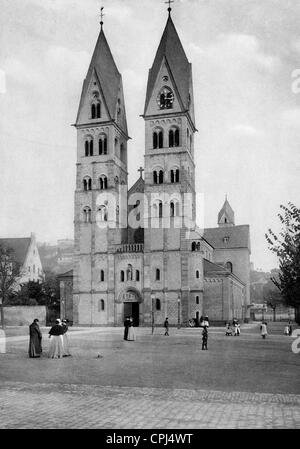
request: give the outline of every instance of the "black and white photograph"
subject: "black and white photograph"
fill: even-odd
[[[300,1],[289,0],[0,0],[0,429],[95,429],[103,431],[101,443],[108,447],[159,447],[200,445],[203,430],[244,429],[300,429]]]

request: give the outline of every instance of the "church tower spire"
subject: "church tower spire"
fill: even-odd
[[[227,194],[225,200],[225,201],[218,215],[218,223],[219,227],[227,227],[234,226],[235,224],[234,212],[229,203],[227,199]]]

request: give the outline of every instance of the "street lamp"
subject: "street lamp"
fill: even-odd
[[[180,292],[178,295],[178,301],[177,299],[178,305],[178,323],[177,328],[180,329],[181,325],[181,316],[180,311],[181,299]]]
[[[152,293],[151,297],[152,311],[151,313],[152,315],[152,335],[154,332],[154,303],[155,297]]]

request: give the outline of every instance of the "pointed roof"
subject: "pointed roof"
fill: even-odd
[[[131,187],[128,192],[128,199],[130,195],[137,192],[142,193],[144,192],[145,183],[143,178],[140,176],[137,180]]]
[[[189,109],[189,93],[190,81],[191,65],[188,60],[173,22],[171,16],[169,15],[155,58],[152,67],[149,71],[147,90],[144,113],[145,113],[159,72],[163,60],[165,57],[172,74],[178,93],[184,109]]]
[[[234,216],[234,212],[229,203],[226,196],[225,202],[224,203],[218,215],[218,223],[224,223],[222,222],[221,221],[224,214],[227,219],[227,223],[230,224],[234,225],[235,221]]]
[[[222,227],[212,228],[208,228],[204,229],[204,238],[216,249],[248,248],[250,251],[250,229],[249,225],[237,225],[239,226]]]
[[[77,118],[76,122],[78,122],[80,110],[86,95],[94,70],[98,79],[110,118],[115,119],[117,104],[120,86],[122,89],[122,78],[117,68],[107,41],[102,26],[101,28],[88,71],[84,81]],[[125,119],[124,130],[127,135],[127,125]]]
[[[25,261],[31,241],[31,238],[1,238],[0,241],[0,246],[1,246],[5,249],[10,249],[14,250],[12,255],[13,259],[21,265],[23,265]]]

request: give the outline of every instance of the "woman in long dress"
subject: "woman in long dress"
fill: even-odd
[[[59,320],[58,318],[55,325],[50,329],[49,334],[50,341],[49,352],[49,358],[57,358],[55,357],[62,358],[63,356],[63,329],[60,318]]]
[[[130,321],[128,329],[128,333],[127,340],[130,341],[134,341],[136,340],[136,336],[133,325],[133,319],[134,318],[130,317]]]
[[[261,335],[263,339],[265,339],[268,333],[267,330],[267,323],[265,322],[263,322],[261,326]]]
[[[63,353],[64,351],[63,357],[66,357],[71,356],[69,348],[69,342],[67,334],[68,328],[68,321],[69,320],[66,319],[62,320],[63,334]]]
[[[42,339],[42,335],[38,324],[39,320],[38,319],[34,319],[33,323],[29,326],[29,334],[30,338],[29,343],[29,348],[28,352],[30,358],[39,358],[41,355],[42,351],[42,347],[41,343]]]

